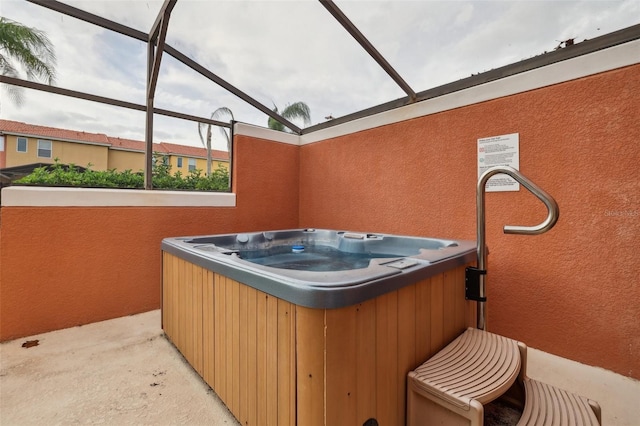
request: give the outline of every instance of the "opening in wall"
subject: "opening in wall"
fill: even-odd
[[[28,148],[27,138],[23,137],[18,137],[17,139],[16,150],[17,152],[26,153]]]
[[[37,156],[41,158],[52,158],[52,141],[48,140],[38,140],[37,144]]]

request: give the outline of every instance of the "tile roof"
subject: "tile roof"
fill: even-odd
[[[113,149],[118,149],[144,152],[146,142],[142,141],[109,136],[101,133],[91,133],[29,124],[21,122],[0,119],[0,133],[39,137],[46,137],[47,139],[67,141],[82,143],[99,144],[109,146]],[[153,151],[174,155],[179,155],[187,157],[195,157],[206,158],[206,149],[201,147],[188,146],[164,142],[154,143]],[[212,150],[212,158],[218,160],[228,160],[229,158],[227,151]]]
[[[68,141],[76,141],[109,145],[106,135],[97,133],[90,133],[78,131],[35,125],[9,120],[0,120],[0,132],[29,136],[45,137],[49,139]]]
[[[161,142],[161,143],[153,145],[158,145],[162,148],[157,151],[162,152],[170,154],[178,154],[186,156],[206,158],[206,149],[204,148],[189,146],[174,144],[165,142]],[[228,160],[228,152],[216,150],[212,150],[212,158],[215,159]]]
[[[145,145],[143,141],[127,139],[107,136],[108,141],[112,148],[116,149],[120,149],[138,151],[144,151]],[[154,144],[154,151],[156,146],[158,144]]]

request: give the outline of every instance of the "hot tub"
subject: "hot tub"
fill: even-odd
[[[289,230],[205,236],[169,238],[162,241],[162,249],[202,267],[298,305],[314,308],[337,308],[362,302],[472,261],[475,257],[475,242],[369,233],[308,229]]]
[[[169,238],[162,241],[163,261],[162,320],[165,333],[193,367],[215,391],[242,424],[313,425],[355,424],[404,424],[406,380],[407,374],[475,323],[475,304],[465,301],[464,267],[475,261],[476,245],[471,241],[402,236],[374,233],[313,229],[297,229],[234,234]]]

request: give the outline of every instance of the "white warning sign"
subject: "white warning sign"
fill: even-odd
[[[519,171],[519,133],[483,138],[477,140],[478,158],[478,178],[488,169],[495,166],[510,166]],[[488,180],[485,188],[486,192],[513,191],[519,191],[520,187],[518,182],[506,174],[498,174],[493,176]]]

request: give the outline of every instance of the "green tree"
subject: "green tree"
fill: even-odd
[[[53,46],[45,33],[35,28],[31,28],[0,16],[0,73],[10,77],[19,78],[20,74],[14,63],[18,64],[25,72],[28,80],[39,80],[52,85],[55,80],[55,70],[56,58]],[[18,87],[8,85],[7,90],[14,103],[18,106],[22,104],[22,94]]]
[[[207,123],[198,123],[198,130],[201,141],[207,152],[207,170],[206,175],[211,176],[211,169],[212,155],[211,151],[212,133],[212,127],[216,127],[224,136],[226,139],[229,158],[231,163],[231,144],[230,133],[226,128],[217,126]],[[233,121],[234,117],[232,111],[226,107],[220,107],[213,112],[210,117],[212,120],[223,121],[223,118],[229,118],[229,122]]]
[[[274,105],[273,111],[279,114],[284,118],[291,121],[297,119],[302,120],[305,126],[311,123],[310,109],[305,102],[296,102],[286,106],[280,114],[278,107]],[[268,127],[271,129],[281,131],[287,131],[286,126],[269,116],[268,121]]]

